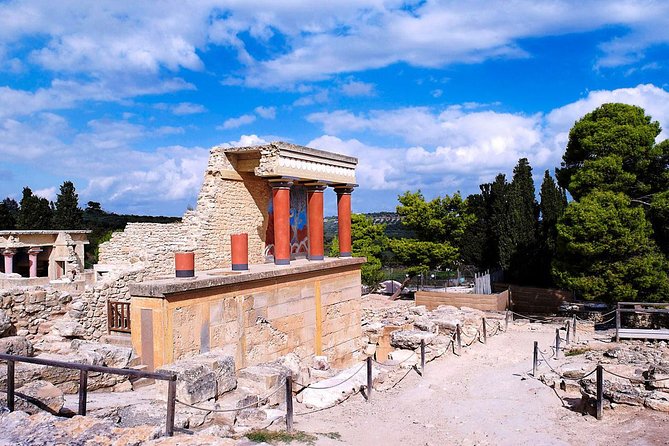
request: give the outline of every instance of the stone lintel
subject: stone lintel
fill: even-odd
[[[244,272],[233,271],[229,269],[198,272],[196,277],[189,279],[180,278],[180,279],[173,278],[148,281],[129,285],[130,295],[136,297],[144,297],[163,298],[167,295],[202,289],[211,288],[282,277],[296,274],[314,272],[342,267],[362,265],[367,260],[363,257],[351,257],[347,258],[327,258],[316,263],[304,259],[291,261],[290,266],[277,267],[272,263],[249,265],[249,270]]]

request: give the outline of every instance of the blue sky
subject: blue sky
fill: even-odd
[[[399,193],[420,188],[427,196],[477,192],[479,183],[491,181],[499,171],[509,174],[520,156],[529,158],[538,182],[544,170],[558,167],[571,125],[584,114],[605,102],[623,102],[640,105],[665,128],[669,126],[669,4],[665,1],[442,1],[346,0],[329,2],[212,0],[185,5],[183,1],[140,2],[124,1],[0,1],[0,196],[19,198],[24,185],[53,200],[62,181],[74,180],[82,202],[97,200],[109,211],[149,214],[179,215],[196,201],[210,147],[221,144],[237,145],[282,140],[359,157],[358,189],[353,196],[354,212],[393,210]],[[330,193],[325,213],[334,213],[334,193]]]

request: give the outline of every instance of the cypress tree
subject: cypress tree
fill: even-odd
[[[78,199],[73,183],[70,181],[65,181],[60,187],[60,194],[57,195],[57,199],[55,205],[55,210],[53,218],[53,226],[58,229],[81,229],[83,221],[83,211],[79,208]]]
[[[535,262],[537,247],[537,230],[539,206],[536,201],[534,183],[532,177],[532,168],[526,158],[521,158],[513,171],[513,178],[509,188],[509,231],[511,250],[511,257],[509,263],[509,271],[512,278],[521,283],[535,280],[534,275],[536,268]]]
[[[18,215],[19,207],[17,202],[13,199],[6,197],[0,204],[0,230],[8,230],[16,228],[16,219]]]
[[[566,192],[559,187],[551,176],[548,170],[546,169],[541,187],[540,196],[541,200],[540,205],[541,218],[539,236],[540,251],[538,261],[538,266],[540,270],[539,276],[541,284],[548,286],[553,284],[551,272],[551,264],[556,254],[557,244],[557,222],[563,214],[567,206]]]

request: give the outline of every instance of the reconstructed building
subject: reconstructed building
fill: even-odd
[[[182,223],[164,224],[129,224],[124,232],[115,234],[110,241],[100,246],[100,263],[111,265],[144,265],[149,280],[130,286],[130,306],[132,343],[144,362],[151,368],[215,348],[229,349],[235,357],[237,368],[270,361],[293,350],[301,356],[327,355],[332,362],[344,365],[352,360],[360,339],[360,266],[366,260],[351,257],[351,194],[355,186],[356,158],[276,141],[267,145],[248,147],[216,147],[212,149],[196,209],[185,214]],[[334,188],[338,212],[339,257],[325,257],[323,242],[323,209],[325,191]],[[174,252],[194,252],[194,278],[174,278]],[[233,268],[232,235],[246,233],[249,242],[243,246],[248,252],[248,270]]]
[[[90,231],[84,230],[69,230],[65,231],[51,230],[5,230],[0,232],[0,252],[4,258],[0,265],[0,272],[4,274],[5,279],[14,278],[45,278],[49,280],[55,280],[66,278],[73,280],[78,278],[84,271],[84,246],[89,243],[87,237]]]

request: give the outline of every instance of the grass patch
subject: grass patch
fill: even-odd
[[[319,433],[317,434],[334,440],[341,440],[341,434],[340,434],[337,432],[328,432],[326,433]]]
[[[576,348],[566,351],[565,354],[567,357],[580,355],[592,350],[590,347],[578,347],[580,348]]]
[[[272,431],[265,429],[257,429],[259,430],[254,430],[246,434],[246,437],[250,440],[254,442],[260,443],[264,442],[272,444],[283,443],[290,443],[294,441],[313,445],[317,438],[316,436],[300,431],[289,432],[285,431]]]

